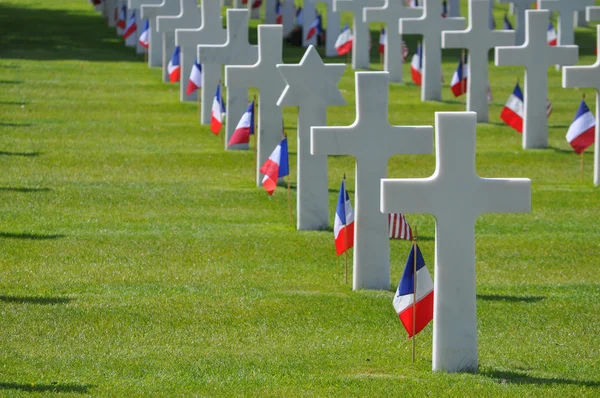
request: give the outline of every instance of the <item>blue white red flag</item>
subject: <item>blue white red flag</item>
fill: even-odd
[[[260,172],[265,175],[262,182],[265,189],[269,195],[272,195],[276,188],[277,180],[288,175],[289,175],[289,162],[287,138],[284,138],[277,146],[270,156],[260,169]]]
[[[428,323],[433,319],[434,289],[434,285],[426,266],[418,245],[414,244],[411,249],[404,271],[393,300],[393,305],[397,313],[409,336],[411,337],[423,330]],[[415,265],[415,254],[416,256],[416,276],[414,271]],[[415,283],[416,285],[416,301],[415,298]],[[414,319],[414,329],[413,326],[413,317]]]
[[[507,14],[505,14],[503,24],[504,22],[504,30],[514,30],[512,25],[509,20]]]
[[[352,50],[353,43],[353,39],[352,32],[347,23],[335,42],[335,47],[338,55],[342,56],[346,54]]]
[[[254,99],[250,104],[238,123],[228,143],[228,146],[238,144],[248,144],[250,140],[250,135],[254,134],[254,120],[255,104]]]
[[[176,46],[173,54],[168,64],[168,69],[169,79],[171,83],[175,83],[180,81],[181,75],[180,52],[180,47]]]
[[[225,105],[221,93],[221,86],[220,83],[217,87],[214,99],[213,100],[211,115],[211,130],[215,135],[219,134],[220,130],[222,126],[226,111],[225,110]]]
[[[521,134],[523,130],[524,98],[524,97],[518,82],[506,103],[502,111],[500,116],[503,121]],[[546,109],[546,115],[549,117],[553,109],[549,100],[547,98]]]
[[[419,86],[422,84],[422,64],[423,66],[422,57],[422,48],[420,42],[417,47],[417,51],[413,56],[411,62],[411,69],[412,79],[415,84]]]
[[[334,234],[337,257],[354,246],[354,214],[349,196],[345,187],[345,179],[343,179],[341,184],[335,216],[334,225]]]
[[[276,20],[276,24],[282,24],[283,20],[282,5],[280,1],[281,0],[277,0],[275,10]]]
[[[144,28],[139,38],[139,42],[144,48],[148,48],[150,39],[149,32],[150,27],[149,26],[149,20],[146,20],[144,24]]]
[[[557,44],[557,40],[558,38],[557,33],[551,21],[550,20],[549,25],[547,31],[547,41],[550,46],[556,46]]]
[[[380,32],[379,43],[379,48],[378,50],[380,54],[383,54],[385,52],[385,48],[387,41],[387,37],[386,32],[384,28],[382,28]]]
[[[467,91],[468,69],[463,66],[462,60],[460,60],[457,68],[453,75],[451,82],[451,89],[455,97],[459,97]]]
[[[570,126],[566,135],[566,139],[573,148],[577,154],[583,153],[587,147],[591,146],[595,141],[595,131],[596,121],[594,116],[583,99],[582,99],[574,119]]]
[[[296,21],[296,25],[300,25],[300,27],[303,23],[303,9],[301,6],[296,9],[296,15],[295,13]]]
[[[120,9],[116,23],[117,27],[123,30],[126,28],[126,16],[127,8],[124,4]]]
[[[254,9],[259,8],[262,4],[262,0],[253,0],[251,4],[252,4],[252,9]],[[242,4],[246,5],[248,4],[248,0],[241,0],[242,2]]]
[[[192,68],[189,79],[188,84],[186,88],[186,95],[190,95],[197,90],[202,87],[203,76],[202,73],[202,65],[196,60]]]
[[[317,34],[321,34],[323,32],[321,18],[322,18],[320,14],[318,14],[315,18],[315,19],[311,24],[309,27],[308,32],[306,38],[306,40],[310,40],[311,38]]]
[[[129,19],[128,20],[125,30],[123,34],[123,38],[126,40],[137,31],[137,25],[135,11],[133,11]]]

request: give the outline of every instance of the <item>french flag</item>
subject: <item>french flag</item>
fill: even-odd
[[[282,7],[280,0],[277,0],[276,5],[275,11],[276,19],[276,24],[282,24],[283,20]]]
[[[192,68],[186,90],[186,95],[190,95],[201,87],[202,87],[202,78],[203,80],[202,71],[202,67],[200,63],[196,60]]]
[[[310,40],[316,34],[321,32],[321,16],[317,15],[315,19],[311,25],[309,27],[308,32],[306,38],[306,40]]]
[[[228,143],[228,146],[239,144],[248,144],[250,140],[250,135],[254,134],[254,115],[255,103],[253,100],[249,105],[246,111],[242,116],[235,129]]]
[[[468,75],[467,69],[463,65],[462,60],[460,60],[457,68],[453,75],[451,82],[451,89],[455,97],[458,97],[465,93],[467,89],[467,85]]]
[[[337,257],[347,250],[353,247],[354,243],[354,214],[348,193],[345,188],[345,177],[341,184],[335,216],[334,225],[334,232],[336,251]]]
[[[223,124],[223,120],[225,115],[225,107],[221,93],[221,85],[219,84],[216,91],[212,106],[211,117],[211,130],[216,136],[219,132]]]
[[[589,109],[584,100],[582,100],[580,104],[575,117],[566,134],[566,138],[577,154],[583,153],[586,148],[595,143],[595,117]]]
[[[379,53],[382,54],[385,52],[385,48],[387,40],[387,38],[386,33],[384,28],[382,28],[380,33],[379,42]]]
[[[276,188],[277,179],[289,175],[289,169],[288,148],[287,137],[280,142],[267,160],[260,169],[260,172],[265,175],[262,182],[265,189],[269,195],[272,195]]]
[[[523,130],[523,123],[524,101],[522,92],[520,87],[518,83],[517,83],[513,91],[505,105],[501,113],[500,118],[507,124],[513,128],[521,134]]]
[[[139,42],[142,47],[147,48],[149,47],[149,20],[146,20],[144,26],[142,33],[139,38]]]
[[[445,0],[443,0],[442,5],[442,12],[441,14],[442,18],[446,18],[448,14],[448,8],[447,1]]]
[[[124,30],[126,27],[126,14],[127,8],[125,5],[121,7],[118,18],[117,17],[116,25],[117,27]]]
[[[181,74],[180,53],[180,47],[176,46],[173,54],[168,64],[168,68],[169,78],[171,83],[175,83],[180,81]]]
[[[547,41],[550,46],[556,46],[557,44],[557,37],[558,39],[557,33],[551,21],[549,24],[547,31]]]
[[[125,29],[123,36],[124,39],[128,39],[129,37],[137,31],[137,24],[136,19],[135,12],[132,12]]]
[[[422,48],[419,42],[416,53],[413,56],[411,62],[411,67],[412,79],[415,84],[419,86],[422,84]]]
[[[254,0],[252,3],[252,8],[254,9],[259,8],[262,4],[262,0]],[[246,5],[248,4],[248,0],[242,0],[242,4]]]
[[[341,56],[346,54],[352,50],[353,43],[353,39],[352,32],[347,23],[344,28],[338,37],[335,43],[335,47],[338,55]]]
[[[433,319],[434,289],[434,285],[426,266],[418,245],[414,244],[411,249],[404,271],[393,300],[393,305],[403,325],[408,333],[409,337],[411,337],[423,330],[428,323]],[[416,275],[414,271],[415,256],[416,254]],[[415,299],[415,277],[416,279],[416,302]],[[415,322],[413,330],[413,318]]]

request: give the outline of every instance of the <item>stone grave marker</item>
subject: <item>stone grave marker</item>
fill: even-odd
[[[105,9],[105,13],[107,21],[108,27],[113,28],[115,28],[116,25],[115,10],[117,7],[117,1],[115,0],[106,0],[103,2]]]
[[[564,88],[572,87],[575,88],[592,88],[596,89],[596,106],[595,115],[596,121],[594,151],[594,185],[597,186],[600,184],[600,55],[597,60],[593,65],[579,66],[570,66],[563,68],[562,84]],[[600,51],[600,25],[597,25],[597,47]],[[587,9],[589,14],[591,7]],[[600,13],[600,6],[598,10]]]
[[[249,44],[248,33],[249,10],[244,9],[229,9],[227,12],[227,39],[225,43],[221,45],[199,45],[197,53],[199,61],[204,65],[214,65],[220,68],[223,65],[255,65],[258,61],[258,46]],[[227,116],[225,120],[226,139],[225,140],[225,149],[228,149],[227,145],[241,117],[244,113],[248,105],[248,87],[238,87],[226,86],[227,91],[226,102]],[[228,148],[230,149],[248,149],[248,145],[244,144]]]
[[[518,46],[495,47],[495,66],[522,66],[526,68],[524,82],[523,148],[527,149],[534,148],[546,148],[548,144],[548,120],[546,110],[546,104],[548,96],[548,67],[554,64],[571,65],[576,64],[578,59],[578,46],[550,46],[547,41],[547,31],[549,16],[549,11],[541,10],[527,10],[525,20],[525,31],[526,37],[525,44]]]
[[[379,211],[380,204],[379,191],[380,179],[387,176],[389,157],[398,154],[427,154],[433,151],[433,130],[431,126],[390,126],[388,119],[388,99],[389,78],[387,72],[357,72],[355,76],[356,94],[356,119],[352,125],[343,127],[311,127],[311,154],[316,155],[350,155],[356,158],[355,181],[355,218],[353,268],[353,290],[368,289],[390,290],[390,255],[388,229],[388,217]]]
[[[226,43],[227,37],[227,31],[223,28],[221,20],[221,9],[220,0],[203,0],[201,4],[201,26],[196,29],[177,29],[175,33],[175,44],[181,47],[182,63],[186,62],[186,58],[193,58],[192,64],[197,59],[198,45],[213,44],[217,45]],[[211,120],[211,112],[213,99],[218,85],[221,80],[222,71],[221,65],[215,64],[204,64],[202,72],[203,82],[203,86],[201,89],[201,113],[200,122],[203,124],[210,124]],[[182,76],[181,87],[185,90],[189,78],[189,74]]]
[[[472,112],[437,112],[435,116],[436,122],[436,149],[437,167],[432,177],[421,179],[383,179],[381,183],[381,212],[386,213],[426,213],[434,215],[436,221],[435,234],[435,263],[433,341],[433,370],[449,372],[476,372],[478,365],[477,329],[476,314],[476,282],[474,225],[479,215],[494,212],[529,212],[531,205],[531,183],[529,179],[500,179],[480,178],[475,172],[476,115]]]
[[[316,35],[311,38],[312,39],[307,40],[307,34],[309,30],[311,25],[315,20],[317,14],[316,13],[315,0],[305,0],[303,4],[303,8],[302,29],[302,43],[303,47],[307,47],[310,45],[316,45]]]
[[[125,4],[127,8],[126,17],[126,27],[129,23],[129,21],[132,16],[134,16],[136,20],[136,25],[139,29],[139,10],[127,7],[127,2],[123,3]],[[125,41],[125,45],[128,47],[136,47],[137,49],[137,29],[135,33],[130,36]]]
[[[180,10],[180,4],[176,1],[172,1],[162,0],[162,2],[157,4],[141,4],[141,18],[149,20],[150,28],[150,44],[148,57],[150,66],[154,67],[158,67],[162,66],[163,76],[163,82],[169,82],[168,67],[168,62],[174,51],[174,32],[170,31],[164,34],[158,31],[158,16],[174,16],[179,14]]]
[[[337,86],[346,68],[346,64],[324,64],[315,47],[310,45],[299,64],[276,65],[287,85],[278,102],[279,106],[299,106],[297,126],[298,139],[297,150],[297,230],[320,230],[328,227],[328,196],[328,181],[327,156],[310,155],[310,134],[311,126],[325,126],[327,122],[327,106],[347,104]]]
[[[158,22],[158,31],[164,34],[169,33],[173,34],[174,43],[176,46],[176,31],[179,29],[196,29],[200,27],[202,19],[201,10],[198,6],[197,0],[178,0],[180,5],[180,11],[178,15],[172,16],[161,16],[157,18]],[[181,68],[180,93],[180,99],[182,102],[189,101],[197,101],[197,90],[190,95],[186,95],[186,88],[188,80],[196,58],[197,49],[193,46],[187,45],[181,48],[180,56]],[[167,55],[170,59],[172,52]]]
[[[334,10],[334,0],[315,0],[315,4],[321,3],[327,5],[326,18],[326,29],[325,52],[326,57],[337,57],[337,51],[335,45],[337,39],[340,33],[340,13]]]
[[[448,0],[448,16],[451,17],[460,17],[460,0]]]
[[[384,51],[384,70],[390,73],[390,82],[402,82],[403,57],[402,54],[402,36],[399,32],[399,19],[404,18],[417,18],[421,16],[423,12],[422,8],[414,8],[406,7],[402,1],[394,0],[384,0],[383,7],[365,7],[363,10],[363,19],[366,23],[375,22],[383,22],[386,26],[386,36],[387,42]]]
[[[283,2],[281,8],[282,15],[283,37],[287,37],[291,31],[295,28],[295,5],[292,0],[288,0]]]
[[[256,183],[259,187],[262,181],[260,168],[268,158],[274,148],[278,145],[282,138],[283,125],[282,114],[282,108],[276,104],[285,86],[285,82],[277,69],[277,65],[282,63],[282,25],[258,25],[258,61],[252,65],[229,65],[225,67],[226,80],[225,84],[228,88],[233,87],[241,89],[255,88],[259,90],[258,103],[258,127],[256,132],[257,136],[257,155]],[[232,122],[236,124],[239,118]]]
[[[368,69],[370,65],[370,38],[369,25],[363,21],[363,9],[368,6],[381,6],[384,1],[376,0],[335,0],[334,7],[334,12],[351,12],[353,15],[353,23],[352,30],[353,36],[352,59],[352,69]],[[304,14],[305,23],[309,14]],[[327,25],[329,26],[329,21]]]
[[[441,43],[442,31],[461,30],[465,28],[465,18],[443,18],[441,15],[442,9],[441,2],[437,0],[423,0],[423,15],[419,18],[408,18],[399,20],[399,32],[402,34],[423,34],[422,54],[423,64],[421,94],[421,101],[432,100],[440,101],[442,97],[441,93],[442,59]],[[486,15],[485,24],[488,20]]]
[[[525,37],[525,12],[531,5],[535,1],[529,0],[496,0],[500,3],[509,3],[513,12],[515,16],[515,23],[516,39],[515,44],[520,45],[524,43]]]
[[[442,48],[463,48],[468,50],[467,75],[467,111],[476,112],[478,122],[489,122],[487,97],[489,84],[488,61],[489,50],[497,46],[509,46],[515,44],[515,31],[490,30],[488,21],[489,11],[489,0],[469,0],[469,25],[465,31],[451,31],[442,33]]]
[[[586,10],[586,20],[589,22],[596,21],[600,21],[600,6],[595,6],[591,7],[587,7]]]

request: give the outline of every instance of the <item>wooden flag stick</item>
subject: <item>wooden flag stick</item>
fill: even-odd
[[[461,81],[461,85],[462,87],[464,104],[466,105],[466,100],[467,96],[466,89],[466,83],[464,79],[465,67],[465,51],[463,48],[461,55],[462,72]]]
[[[379,52],[381,67],[382,72],[384,69],[385,71],[384,60],[384,53]],[[381,32],[384,30],[383,25],[381,25],[380,36],[381,38]],[[378,52],[379,50],[379,44],[378,46]],[[387,43],[386,43],[383,45],[387,45]],[[385,53],[385,50],[384,51]]]
[[[584,181],[584,152],[581,152],[580,156],[581,158],[581,164],[580,177],[582,184]]]
[[[416,359],[416,332],[415,334],[416,326],[416,320],[417,312],[416,314],[417,288],[417,227],[415,226],[413,238],[413,301],[412,307],[413,305],[412,334],[413,332],[412,341],[412,362],[414,363]]]
[[[257,156],[257,136],[258,132],[256,128],[256,117],[257,101],[256,96],[255,94],[253,99],[254,107],[253,111],[254,117],[252,122],[254,126],[253,125],[254,137],[253,139],[254,143],[254,170],[258,169],[257,168],[257,161],[258,163]]]
[[[348,252],[349,248],[347,247],[348,245],[348,228],[344,228],[344,238],[346,247],[345,252],[345,283],[348,283]],[[346,192],[346,186],[345,182],[346,178],[345,172],[343,177],[344,183],[344,189]],[[345,201],[345,197],[344,198],[344,203]],[[343,194],[345,195],[345,191]],[[345,208],[344,211],[345,213]]]

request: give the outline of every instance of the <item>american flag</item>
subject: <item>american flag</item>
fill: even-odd
[[[406,60],[409,54],[409,50],[404,41],[402,41],[402,51],[403,61],[407,61]]]
[[[390,238],[399,239],[412,240],[413,238],[412,231],[409,224],[401,213],[389,213],[388,216],[388,230]]]

